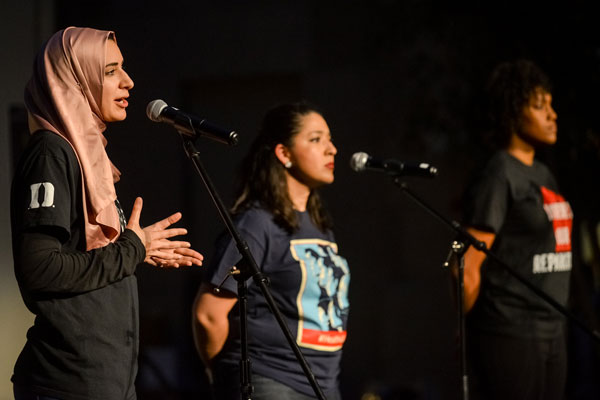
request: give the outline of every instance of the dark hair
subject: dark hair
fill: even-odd
[[[504,148],[508,145],[512,133],[519,131],[522,121],[523,109],[529,102],[532,96],[540,89],[546,92],[551,93],[551,86],[548,77],[533,62],[526,60],[518,60],[502,63],[495,68],[488,82],[486,89],[488,100],[488,108],[489,116],[494,127],[495,140],[497,145]]]
[[[275,222],[290,233],[298,229],[298,223],[296,213],[288,193],[288,188],[284,167],[275,155],[275,148],[279,143],[291,148],[295,135],[299,132],[301,118],[313,112],[321,114],[315,107],[304,102],[279,105],[269,110],[263,119],[261,128],[242,164],[241,177],[241,186],[232,210],[232,214],[237,214],[257,204],[273,213]],[[331,228],[331,220],[323,206],[317,191],[312,189],[307,204],[307,210],[312,220],[320,230],[325,231]]]

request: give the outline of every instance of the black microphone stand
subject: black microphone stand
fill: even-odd
[[[460,236],[452,242],[449,253],[444,266],[449,267],[455,263],[457,264],[457,275],[456,284],[457,302],[458,318],[459,344],[460,357],[459,358],[459,367],[461,374],[462,385],[461,386],[462,399],[468,400],[469,396],[468,378],[466,356],[466,341],[465,318],[464,295],[464,255],[468,248]]]
[[[595,340],[600,343],[600,332],[593,330],[553,298],[530,282],[519,273],[507,265],[488,249],[485,243],[478,240],[465,230],[458,222],[449,220],[426,203],[411,190],[406,183],[402,181],[400,176],[396,175],[393,182],[412,200],[430,214],[457,233],[458,239],[452,244],[451,253],[446,261],[446,265],[454,253],[458,259],[458,297],[460,348],[461,383],[463,400],[468,400],[468,378],[466,370],[466,353],[464,299],[464,254],[470,245],[485,253],[487,257],[520,282],[542,299],[567,319],[571,321]]]
[[[246,280],[250,278],[258,285],[271,311],[275,317],[284,335],[295,355],[305,375],[319,400],[327,400],[317,382],[315,377],[288,327],[267,286],[268,278],[260,272],[247,244],[237,230],[227,209],[219,195],[200,159],[200,156],[191,139],[180,133],[184,143],[185,152],[194,165],[198,173],[201,177],[228,231],[236,243],[237,248],[243,259],[232,269],[228,275],[233,276],[238,283],[238,296],[240,319],[241,360],[240,366],[241,400],[251,400],[252,390],[250,364],[248,353],[247,328],[247,315]]]

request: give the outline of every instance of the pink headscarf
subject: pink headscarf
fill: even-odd
[[[83,198],[83,208],[85,220],[86,245],[88,250],[101,247],[117,239],[120,233],[120,222],[115,203],[116,193],[114,185],[119,179],[120,173],[108,158],[105,148],[107,141],[102,133],[106,128],[100,109],[104,78],[106,42],[111,36],[114,40],[114,32],[83,28],[70,27],[54,34],[36,57],[33,74],[25,89],[25,101],[29,114],[29,127],[32,134],[36,131],[42,129],[54,132],[65,139],[73,148],[77,156],[82,174]]]

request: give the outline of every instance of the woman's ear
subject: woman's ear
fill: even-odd
[[[289,149],[288,151],[287,147],[280,143],[276,145],[274,151],[277,158],[280,162],[281,164],[287,168],[290,168],[286,165],[291,165],[290,154]]]

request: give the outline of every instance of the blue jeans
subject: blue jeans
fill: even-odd
[[[13,391],[15,400],[60,400],[60,399],[37,394],[31,391],[30,389],[19,386],[13,385]]]
[[[317,397],[313,395],[307,395],[300,393],[288,386],[275,380],[260,375],[252,374],[252,385],[254,389],[252,395],[252,400],[313,400]],[[215,388],[216,399],[223,400],[240,400],[239,383],[239,378],[236,385],[232,382],[228,385]],[[327,400],[342,400],[338,390],[334,394],[326,394]]]

